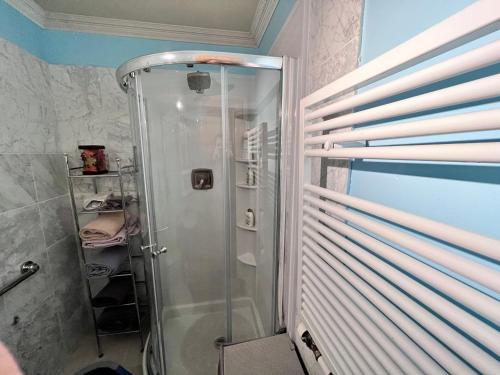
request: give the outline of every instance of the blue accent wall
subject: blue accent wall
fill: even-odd
[[[257,54],[266,54],[280,30],[296,0],[280,0],[258,48],[250,48],[209,44],[127,37],[88,33],[43,29],[6,4],[4,0],[0,0],[0,37],[4,38],[42,59],[53,64],[89,65],[94,66],[115,67],[132,58],[146,54],[177,50],[205,50]]]
[[[36,56],[43,59],[43,34],[44,30],[10,6],[3,0],[0,0],[0,37],[1,37],[22,48]]]
[[[460,163],[388,162],[373,160],[357,160],[351,163],[349,194],[429,218],[447,223],[488,236],[500,239],[500,167],[496,165],[476,165]],[[361,64],[364,64],[394,47],[471,4],[473,0],[365,0],[361,53]],[[489,131],[474,135],[465,133],[443,136],[424,137],[372,142],[371,145],[381,145],[455,141],[500,139],[500,131]],[[396,77],[404,75],[447,57],[461,53],[500,38],[500,31],[451,51],[442,56],[397,74]],[[413,92],[413,94],[423,93],[432,88],[446,87],[473,78],[478,78],[493,74],[500,73],[500,65],[495,66],[442,82]],[[499,97],[467,106],[447,109],[448,114],[488,108],[500,108]],[[463,251],[435,241],[435,244],[463,254]],[[436,115],[431,111],[426,113],[416,114],[421,119],[431,117]],[[486,259],[465,254],[477,260],[498,268]],[[405,121],[409,118],[402,117],[397,119],[390,119],[385,123]],[[482,289],[486,293],[498,298],[498,294]],[[403,95],[390,99],[395,100],[405,97]]]

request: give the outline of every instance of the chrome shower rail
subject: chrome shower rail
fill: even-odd
[[[116,78],[121,88],[125,91],[127,90],[127,77],[136,71],[153,67],[165,65],[180,64],[204,64],[227,65],[244,67],[257,68],[281,70],[283,63],[282,57],[274,57],[270,56],[208,51],[174,51],[153,54],[137,57],[126,62],[119,67],[116,72]]]
[[[8,283],[0,289],[0,296],[1,296],[34,274],[40,269],[39,265],[31,261],[27,261],[22,264],[20,268],[20,275],[15,279]]]

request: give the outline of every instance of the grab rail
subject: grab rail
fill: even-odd
[[[0,296],[1,296],[34,274],[40,269],[39,265],[31,261],[26,261],[21,265],[20,270],[20,275],[15,279],[0,289]]]

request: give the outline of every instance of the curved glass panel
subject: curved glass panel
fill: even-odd
[[[241,341],[274,334],[275,312],[276,249],[278,226],[279,188],[280,71],[212,65],[169,65],[138,73],[130,82],[131,114],[138,119],[135,130],[142,180],[139,196],[148,195],[148,199],[143,199],[143,243],[154,245],[145,252],[150,265],[148,270],[152,293],[152,325],[153,357],[159,373],[194,375],[216,373],[218,361],[217,343]],[[166,254],[150,255],[164,246],[168,247]],[[162,372],[161,363],[166,363]]]

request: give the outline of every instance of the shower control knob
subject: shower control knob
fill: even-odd
[[[162,247],[160,250],[152,251],[152,255],[154,256],[158,256],[162,254],[167,252],[167,248],[166,247]]]

